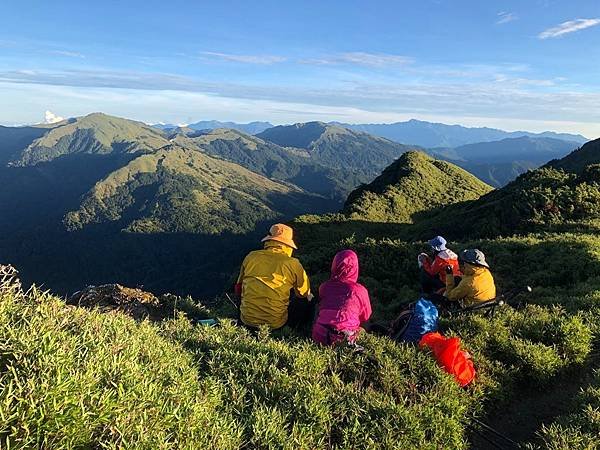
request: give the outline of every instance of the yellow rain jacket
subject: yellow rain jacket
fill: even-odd
[[[274,329],[281,328],[287,321],[290,292],[293,288],[298,297],[307,297],[310,293],[310,286],[308,276],[298,259],[292,257],[292,248],[284,244],[274,241],[267,241],[263,250],[259,250],[249,253],[243,261],[238,281],[242,285],[241,304],[240,309],[242,322],[251,326],[257,326],[267,324]]]
[[[476,304],[494,299],[496,296],[496,290],[494,280],[490,270],[486,268],[465,263],[464,273],[461,281],[456,287],[453,273],[446,276],[446,297],[450,300],[459,301],[462,307],[467,307],[472,306]]]

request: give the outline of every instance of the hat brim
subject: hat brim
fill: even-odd
[[[284,244],[296,250],[298,249],[294,241],[292,240],[287,240],[283,238],[275,236],[272,236],[268,235],[261,240],[261,242],[272,241],[276,241]]]
[[[480,262],[464,261],[467,263],[476,266],[484,267],[490,269],[489,264],[488,266],[487,262]]]

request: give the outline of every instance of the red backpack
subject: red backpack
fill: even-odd
[[[471,383],[475,376],[475,371],[473,363],[470,356],[467,352],[460,350],[460,339],[456,337],[447,338],[436,332],[424,334],[418,346],[423,347],[429,347],[432,351],[439,365],[444,368],[447,372],[453,375],[459,384],[463,387]]]

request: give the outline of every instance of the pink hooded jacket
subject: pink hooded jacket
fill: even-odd
[[[313,328],[312,334],[313,340],[324,345],[331,345],[345,338],[352,341],[362,322],[366,322],[370,318],[372,311],[367,289],[357,282],[359,271],[358,257],[353,250],[344,250],[337,253],[332,263],[330,279],[321,285],[319,291],[320,302],[318,315]]]

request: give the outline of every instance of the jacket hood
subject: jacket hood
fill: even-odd
[[[264,242],[264,249],[272,251],[276,253],[282,253],[287,255],[291,257],[293,253],[293,248],[283,243],[273,240],[269,240]]]
[[[470,264],[465,262],[464,267],[464,275],[475,275],[488,271],[490,270],[485,267]]]
[[[458,255],[451,250],[446,248],[446,249],[440,252],[439,252],[437,256],[445,260],[456,260],[458,259]]]
[[[359,266],[357,254],[351,250],[343,250],[336,254],[332,263],[331,270],[331,280],[346,282],[357,282],[359,274]]]

